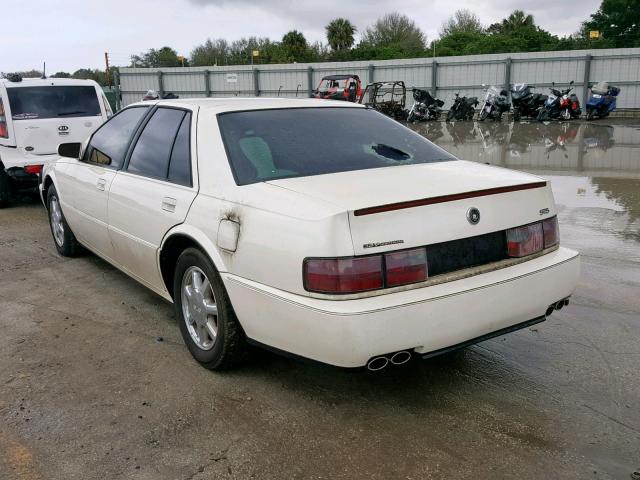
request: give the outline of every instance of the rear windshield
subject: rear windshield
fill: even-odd
[[[317,175],[374,168],[455,160],[453,156],[431,142],[395,121],[371,109],[320,107],[245,111],[220,114],[218,120],[236,183],[242,185],[277,179]]]
[[[35,87],[19,87],[7,88],[12,118],[14,120],[57,118],[63,117],[67,118],[74,117],[96,116],[101,114],[100,107],[96,91],[93,86],[39,86]]]

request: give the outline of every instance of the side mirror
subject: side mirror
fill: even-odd
[[[569,85],[573,85],[574,83],[573,79],[572,81],[570,81]]]
[[[62,157],[72,158],[75,159],[79,159],[82,144],[78,142],[73,143],[63,143],[58,145],[58,155]]]

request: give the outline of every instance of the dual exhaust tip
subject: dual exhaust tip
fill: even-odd
[[[568,297],[566,298],[561,300],[557,302],[550,305],[547,309],[545,313],[545,316],[549,316],[554,310],[558,311],[562,309],[565,306],[569,304],[569,299]]]
[[[407,363],[411,359],[412,355],[409,351],[405,350],[390,354],[378,356],[372,358],[368,361],[366,366],[369,371],[379,371],[385,368],[390,364],[397,365],[401,365]]]

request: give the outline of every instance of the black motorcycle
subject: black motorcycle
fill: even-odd
[[[548,96],[543,94],[535,93],[531,91],[533,87],[525,83],[519,83],[512,86],[510,90],[513,104],[513,117],[514,121],[518,121],[523,117],[527,117],[536,118],[540,109],[544,106]]]
[[[456,120],[472,120],[475,113],[475,108],[479,103],[477,97],[461,97],[456,92],[453,104],[449,110],[446,119],[447,121]]]
[[[537,117],[537,121],[543,121],[555,119],[569,120],[573,118],[579,118],[581,114],[580,104],[576,93],[570,93],[573,88],[574,81],[571,81],[569,88],[561,90],[550,88],[551,93],[548,97],[544,105],[540,110]],[[554,82],[552,85],[555,86]]]
[[[510,104],[508,101],[508,93],[506,90],[502,90],[495,86],[486,87],[485,98],[479,113],[479,121],[483,121],[489,118],[495,121],[500,121],[504,112],[508,112],[510,108]]]
[[[408,122],[431,120],[438,120],[441,115],[444,102],[431,96],[429,92],[421,89],[413,88],[412,91],[414,102],[408,114],[407,119]]]

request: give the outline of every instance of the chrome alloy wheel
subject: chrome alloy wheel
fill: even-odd
[[[58,199],[55,195],[51,198],[50,209],[50,217],[53,235],[56,242],[59,247],[62,247],[64,243],[64,227],[62,214]]]
[[[188,331],[193,341],[201,350],[211,350],[215,344],[218,328],[218,311],[216,301],[210,281],[202,270],[195,266],[191,266],[185,272],[182,279],[181,288],[182,314]]]

